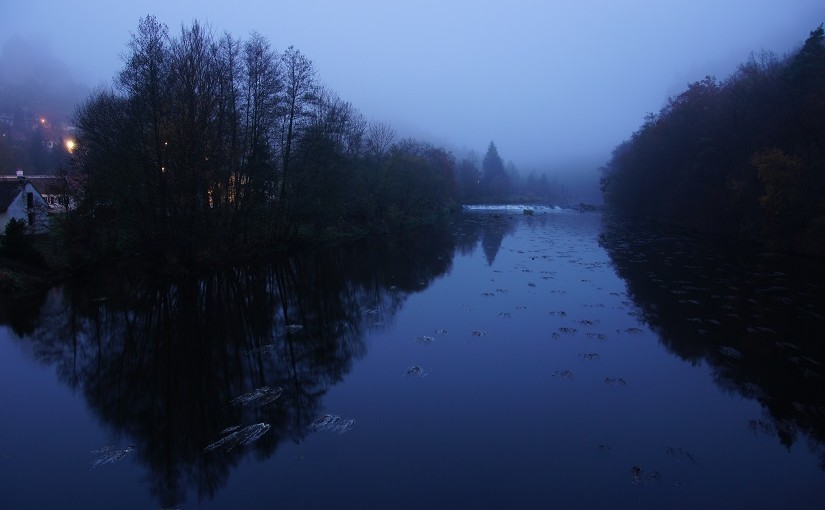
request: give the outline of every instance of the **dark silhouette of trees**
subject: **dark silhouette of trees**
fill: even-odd
[[[41,363],[53,366],[60,380],[83,395],[95,417],[134,444],[134,456],[146,471],[145,481],[161,508],[179,505],[188,499],[211,500],[220,492],[241,460],[247,456],[264,459],[274,456],[283,442],[301,442],[311,431],[310,424],[324,412],[324,395],[350,372],[353,362],[366,354],[365,333],[390,321],[409,297],[450,271],[455,250],[453,231],[446,228],[430,228],[339,247],[309,250],[298,255],[279,255],[264,264],[244,265],[199,276],[186,275],[162,281],[125,268],[97,272],[71,281],[59,290],[9,301],[0,295],[0,324],[10,324]],[[257,442],[225,451],[207,451],[227,427],[263,422],[270,427]],[[270,404],[237,405],[237,398],[261,388],[276,390],[280,396]]]
[[[442,149],[412,141],[396,143],[392,128],[378,124],[369,126],[353,106],[319,84],[312,61],[292,46],[280,54],[258,33],[241,42],[228,34],[218,38],[196,21],[174,36],[152,16],[145,17],[132,36],[115,89],[97,91],[77,110],[76,123],[80,130],[73,170],[84,184],[73,218],[74,245],[82,245],[95,256],[141,252],[186,264],[322,235],[381,229],[436,218],[456,206],[457,194],[453,156]]]
[[[636,222],[618,221],[613,217],[604,223],[599,243],[608,254],[617,273],[627,283],[627,293],[638,314],[657,334],[661,343],[668,351],[693,364],[705,363],[713,375],[713,380],[725,390],[759,402],[764,411],[762,421],[750,423],[788,448],[808,435],[809,448],[820,457],[821,467],[825,470],[825,415],[811,411],[825,405],[825,395],[812,380],[818,378],[819,362],[825,355],[825,349],[820,341],[822,321],[818,314],[806,312],[806,305],[815,296],[805,289],[822,275],[821,262],[815,258],[777,255],[769,258],[743,252],[743,242],[675,232],[669,228],[640,228]],[[730,349],[741,354],[731,357],[725,351]],[[700,301],[711,304],[699,307],[694,304]]]
[[[415,217],[419,221],[427,219],[431,220],[445,215],[457,205],[454,200],[456,194],[454,172],[455,163],[454,157],[443,149],[435,147],[430,144],[409,139],[405,139],[393,146],[385,164],[383,195],[390,198],[388,208],[384,213],[388,227],[397,226],[403,217]]]
[[[656,114],[650,114],[630,139],[616,148],[604,171],[602,186],[606,203],[612,210],[632,216],[655,219],[693,228],[727,233],[764,242],[776,248],[825,253],[825,163],[825,33],[821,24],[797,51],[782,60],[767,52],[754,55],[727,79],[721,82],[711,77],[689,84],[688,89],[672,99]]]
[[[469,157],[462,160],[458,165],[456,171],[459,190],[459,196],[461,201],[466,204],[473,203],[479,203],[482,199],[482,193],[481,174],[478,168],[477,160],[472,157]]]
[[[509,197],[511,190],[511,183],[509,177],[505,171],[503,162],[494,143],[491,141],[482,162],[482,177],[481,182],[482,194],[487,200],[494,201],[506,201]]]

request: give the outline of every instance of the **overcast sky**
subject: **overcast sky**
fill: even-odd
[[[724,78],[753,51],[767,49],[782,55],[796,48],[825,18],[825,3],[821,0],[586,0],[552,1],[416,0],[412,1],[320,0],[265,1],[161,0],[126,2],[90,0],[6,0],[0,11],[0,44],[18,36],[66,63],[76,82],[109,85],[122,64],[120,57],[141,17],[152,13],[174,33],[197,18],[218,33],[226,31],[244,39],[253,29],[266,36],[277,51],[293,45],[314,61],[320,80],[372,120],[390,122],[399,132],[443,144],[461,156],[469,148],[482,155],[490,141],[494,140],[504,161],[512,160],[521,170],[560,170],[604,164],[613,148],[638,128],[645,113],[658,111],[668,97],[708,74]]]

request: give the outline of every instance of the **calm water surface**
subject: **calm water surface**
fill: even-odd
[[[3,302],[0,310],[0,508],[819,508],[825,499],[825,400],[822,387],[825,279],[815,263],[764,256],[745,256],[738,247],[612,223],[593,213],[553,211],[532,216],[474,211],[446,230],[296,257],[164,285],[125,270],[86,278],[25,301]]]

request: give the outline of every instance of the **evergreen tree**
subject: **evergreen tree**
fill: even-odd
[[[495,143],[491,141],[482,162],[482,169],[481,192],[484,198],[488,200],[507,200],[511,191],[511,184],[502,160],[498,153]]]

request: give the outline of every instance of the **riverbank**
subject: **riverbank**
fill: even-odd
[[[290,239],[252,242],[225,246],[215,246],[188,255],[167,251],[153,251],[151,247],[143,252],[104,253],[84,248],[81,241],[67,241],[68,235],[56,224],[48,235],[26,236],[26,251],[13,255],[0,250],[0,292],[5,296],[19,297],[41,292],[64,280],[108,267],[122,267],[127,271],[135,271],[161,278],[203,274],[224,268],[257,262],[307,250],[331,248],[353,244],[374,238],[385,238],[409,233],[424,228],[431,228],[448,222],[457,215],[458,211],[448,213],[399,219],[394,222],[369,225],[343,224],[322,229],[309,227],[298,229]],[[3,246],[3,236],[0,236],[0,246]]]

